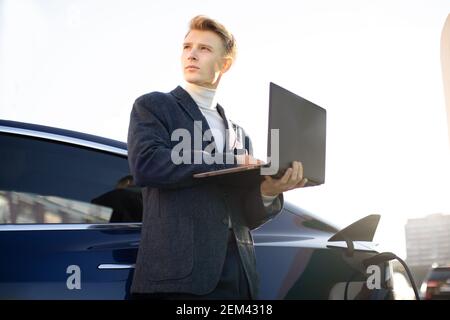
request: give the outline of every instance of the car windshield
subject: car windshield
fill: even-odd
[[[443,268],[437,268],[433,269],[430,273],[429,280],[443,280],[450,279],[450,267],[447,267]]]

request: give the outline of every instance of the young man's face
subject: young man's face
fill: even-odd
[[[211,31],[191,30],[184,40],[181,59],[184,77],[187,82],[210,88],[217,88],[221,75],[227,71],[231,65],[232,59],[224,57],[224,48],[221,39],[218,35]]]

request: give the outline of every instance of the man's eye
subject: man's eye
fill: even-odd
[[[187,49],[191,46],[186,45],[182,47],[184,48],[182,49]]]
[[[209,51],[211,50],[207,47],[203,47],[200,49]]]

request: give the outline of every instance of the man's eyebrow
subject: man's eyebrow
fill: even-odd
[[[200,43],[197,45],[201,46],[205,46],[211,49],[215,49],[213,47],[207,44]],[[192,45],[192,42],[185,42],[184,41],[183,46],[188,45]]]

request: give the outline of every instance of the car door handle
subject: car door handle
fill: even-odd
[[[105,270],[125,269],[133,269],[135,268],[135,264],[100,264],[98,267],[98,269]]]

